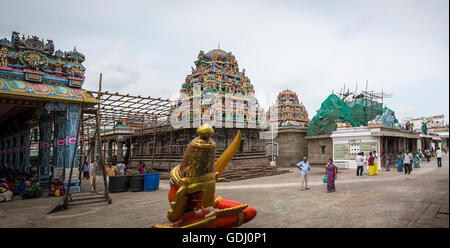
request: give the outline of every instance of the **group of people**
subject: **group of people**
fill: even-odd
[[[37,179],[37,173],[25,173],[14,170],[5,166],[0,166],[0,202],[7,202],[12,200],[14,196],[19,196],[24,199],[35,198],[41,196],[41,187]]]
[[[335,164],[333,163],[333,159],[330,158],[325,168],[326,169],[325,173],[324,184],[326,181],[327,187],[327,193],[334,192],[335,192],[336,188],[335,187],[335,181],[337,178],[337,168]],[[311,167],[308,161],[308,158],[305,156],[302,161],[295,165],[300,171],[300,189],[301,191],[305,190],[309,190],[308,185],[308,176],[310,172]]]
[[[378,169],[379,159],[376,151],[372,151],[374,152],[369,152],[369,156],[367,158],[364,154],[364,152],[359,152],[355,159],[355,160],[357,164],[356,176],[361,176],[364,174],[369,174],[369,176],[379,175]]]
[[[429,162],[431,157],[432,157],[433,153],[431,153],[430,149],[426,149],[422,152],[419,148],[419,150],[415,155],[408,150],[407,149],[405,153],[400,152],[397,156],[397,168],[398,172],[404,172],[409,175],[413,169],[414,168],[420,168],[420,163],[424,157],[425,158],[426,158],[428,163]],[[442,167],[442,152],[440,148],[438,147],[435,152],[438,167]]]
[[[121,161],[115,165],[114,166],[112,162],[108,161],[107,161],[105,165],[105,168],[107,184],[109,184],[109,178],[112,176],[122,175],[126,175],[127,171],[127,166],[125,162]],[[89,179],[91,184],[91,190],[94,191],[96,190],[96,177],[95,177],[98,166],[97,161],[93,161],[88,165],[85,158],[85,162],[84,162],[82,167],[83,175],[83,179]]]
[[[109,179],[111,176],[126,175],[126,171],[127,169],[126,164],[122,161],[121,161],[114,166],[111,162],[108,162],[106,165],[106,174],[107,182],[109,185]]]
[[[364,152],[360,152],[355,159],[357,166],[356,175],[361,177],[364,173],[370,176],[378,175],[379,173],[378,167],[379,163],[379,158],[376,151],[369,152],[368,157],[364,156]],[[424,151],[425,155],[420,151],[414,155],[407,150],[404,154],[399,153],[397,160],[397,168],[399,172],[403,172],[403,168],[405,168],[405,174],[409,175],[413,168],[420,168],[420,160],[425,157],[429,161],[431,154],[428,149]],[[332,159],[329,159],[327,165],[325,166],[326,170],[325,177],[323,182],[327,184],[327,193],[335,191],[335,181],[337,178],[337,166],[334,164]],[[302,161],[295,165],[300,171],[300,191],[309,190],[308,185],[308,177],[311,167],[306,156],[305,156]],[[436,155],[438,167],[442,167],[442,152],[439,147],[436,150]],[[384,169],[390,172],[391,162],[391,158],[386,156]],[[144,167],[140,166],[138,167],[141,169]],[[144,164],[141,161],[140,164]]]

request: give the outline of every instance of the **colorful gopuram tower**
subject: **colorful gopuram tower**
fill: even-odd
[[[303,103],[300,103],[298,97],[296,93],[292,91],[287,89],[279,93],[277,99],[277,103],[270,108],[278,107],[278,127],[307,127],[309,122],[308,114]],[[270,122],[270,117],[268,112],[267,118]]]
[[[153,169],[170,169],[181,161],[184,151],[183,147],[187,146],[192,138],[196,136],[196,130],[201,124],[210,123],[214,129],[214,134],[212,138],[215,142],[217,147],[217,154],[221,154],[230,144],[239,129],[242,135],[240,147],[230,164],[245,164],[259,162],[268,162],[264,148],[264,140],[260,138],[260,118],[258,102],[254,96],[255,90],[249,79],[245,74],[245,69],[240,70],[235,56],[230,52],[226,52],[220,49],[214,49],[206,53],[201,50],[195,62],[195,68],[191,67],[192,71],[185,79],[180,91],[180,96],[170,118],[167,123],[167,130],[174,130],[169,132],[144,133],[144,139],[142,144],[151,146],[154,144],[158,147],[164,147],[173,146],[169,160],[167,150],[163,149],[155,149]],[[144,161],[152,161],[151,155],[138,158]],[[182,125],[175,128],[175,122]],[[209,98],[213,101],[208,103]]]
[[[217,96],[222,100],[222,104],[215,104],[211,105],[210,120],[220,120],[235,123],[258,124],[259,120],[258,108],[259,108],[257,100],[254,96],[254,88],[249,79],[245,74],[245,69],[239,70],[238,62],[235,57],[231,52],[226,52],[220,49],[214,49],[206,53],[201,50],[195,63],[196,69],[192,68],[191,74],[187,76],[180,91],[181,94],[185,94],[189,99],[192,104],[183,106],[180,100],[177,106],[179,108],[184,108],[183,112],[186,113],[190,110],[190,120],[201,117],[194,111],[194,107],[192,103],[195,96],[196,85],[202,100],[209,94]],[[201,105],[201,116],[204,117],[206,109],[210,106]],[[188,116],[180,114],[178,121],[182,121]]]

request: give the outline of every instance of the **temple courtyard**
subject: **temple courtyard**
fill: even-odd
[[[444,154],[442,167],[438,169],[435,157],[429,162],[421,162],[421,168],[414,168],[411,175],[407,176],[393,168],[389,171],[380,170],[380,174],[372,177],[367,176],[357,177],[354,170],[340,170],[336,184],[337,191],[333,193],[326,193],[325,186],[322,182],[324,168],[313,166],[309,181],[310,190],[300,191],[298,170],[290,167],[291,173],[239,181],[218,183],[215,190],[218,196],[247,203],[258,211],[256,218],[242,227],[282,227],[305,228],[315,227],[384,228],[409,227],[436,227],[449,228],[449,156]],[[169,185],[168,180],[161,180],[159,190],[151,192],[134,192],[112,193],[112,204],[103,203],[75,206],[63,211],[50,214],[46,214],[61,198],[49,197],[0,203],[0,227],[105,227],[110,228],[123,227],[144,228],[167,221],[166,215],[169,207],[167,196]]]

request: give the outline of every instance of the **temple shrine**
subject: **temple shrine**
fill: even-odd
[[[217,152],[223,152],[232,141],[238,129],[242,132],[242,138],[240,148],[231,162],[235,164],[253,162],[268,162],[264,149],[264,142],[259,135],[261,121],[260,108],[257,100],[254,96],[254,88],[249,79],[245,74],[245,69],[239,70],[238,63],[233,54],[219,49],[214,49],[206,53],[201,50],[191,74],[187,76],[180,90],[180,97],[174,107],[171,117],[158,123],[147,125],[142,131],[143,141],[139,145],[135,138],[133,142],[138,145],[132,147],[133,163],[141,160],[152,162],[154,168],[167,169],[181,161],[183,153],[190,141],[195,136],[197,128],[203,124],[210,123],[214,126],[215,134],[213,138],[217,145]],[[176,123],[180,127],[174,129]],[[152,127],[156,125],[156,132]]]
[[[278,127],[274,140],[276,146],[278,146],[278,153],[276,157],[276,166],[289,166],[296,161],[300,161],[303,160],[303,156],[307,156],[308,152],[307,147],[308,149],[307,143],[305,139],[307,127],[309,122],[308,114],[303,103],[300,103],[297,94],[291,90],[287,89],[279,93],[275,104],[270,107],[270,111],[266,115],[268,122],[274,124]],[[273,140],[265,140],[266,145],[270,146]],[[269,115],[274,115],[278,118],[274,118]]]
[[[22,172],[29,173],[32,167],[37,171],[42,188],[47,187],[51,178],[65,178],[75,152],[77,130],[81,114],[81,107],[92,105],[99,102],[92,95],[82,88],[85,78],[84,74],[86,69],[82,64],[86,57],[75,49],[68,51],[55,50],[54,44],[52,40],[45,41],[37,37],[21,35],[17,32],[13,32],[10,40],[5,38],[0,40],[0,154],[0,163],[12,169]],[[33,151],[37,151],[37,156],[29,158]]]

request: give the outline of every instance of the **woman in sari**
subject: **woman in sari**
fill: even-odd
[[[403,172],[403,158],[404,158],[402,154],[400,152],[397,157],[397,166],[398,172]]]
[[[419,153],[417,153],[414,158],[414,168],[420,168],[420,160],[421,158]]]
[[[387,155],[385,161],[386,161],[385,163],[385,167],[386,171],[390,171],[391,160],[389,155]]]
[[[336,191],[335,190],[335,181],[337,177],[337,170],[336,172],[337,167],[333,164],[333,160],[331,159],[330,158],[327,167],[326,165],[327,173],[327,193]]]
[[[141,160],[138,165],[139,171],[140,174],[144,174],[145,176],[146,172],[145,169],[145,165]]]

